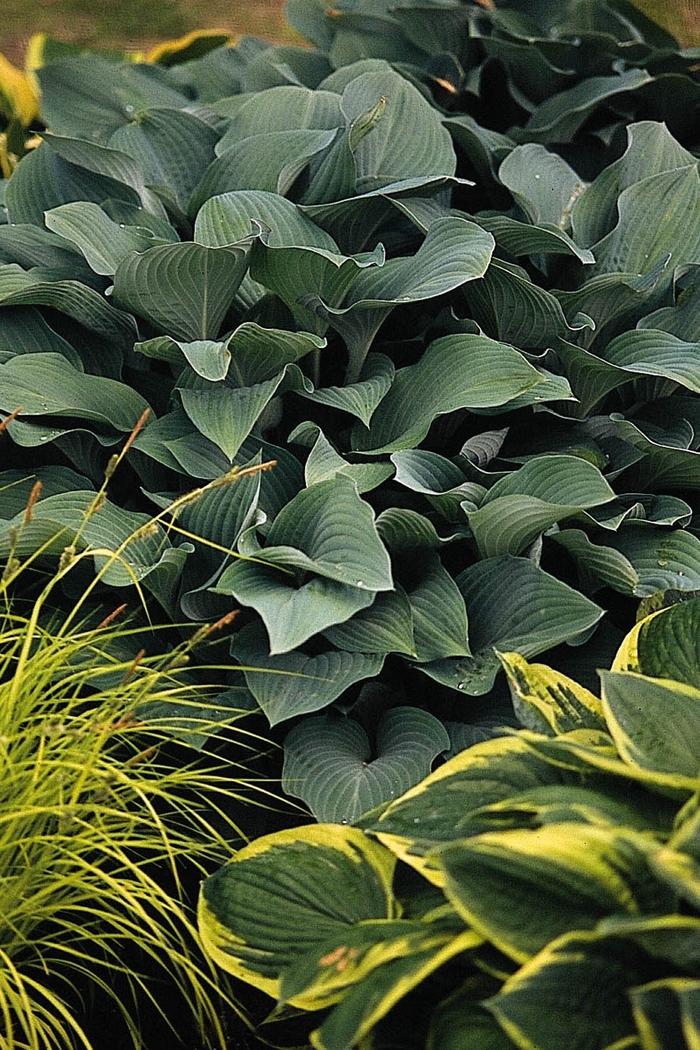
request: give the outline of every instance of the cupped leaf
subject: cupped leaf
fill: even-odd
[[[307,570],[366,592],[386,591],[393,589],[389,556],[378,535],[371,507],[358,496],[354,483],[348,478],[337,476],[301,491],[276,517],[266,537],[266,546],[257,552],[257,557],[269,563]]]
[[[386,713],[377,727],[376,752],[374,758],[368,737],[362,727],[352,719],[323,716],[306,720],[288,734],[284,742],[285,757],[281,786],[286,793],[303,799],[318,820],[346,824],[352,823],[362,814],[403,793],[427,775],[434,759],[449,747],[449,737],[442,723],[426,711],[410,707],[398,707]]]
[[[358,383],[341,386],[320,387],[312,392],[299,391],[300,395],[311,401],[347,412],[359,419],[368,427],[375,410],[390,388],[395,374],[393,362],[385,354],[373,353],[366,358]]]
[[[380,674],[384,661],[384,654],[349,653],[330,649],[315,656],[308,656],[300,651],[271,656],[265,634],[258,625],[251,625],[238,634],[232,644],[232,653],[245,667],[246,683],[272,726],[298,715],[317,711],[327,706],[340,697],[344,691],[357,682]]]
[[[114,296],[119,303],[143,317],[172,338],[188,341],[216,338],[247,268],[251,241],[223,249],[215,249],[192,243],[157,246],[125,257],[117,267],[114,278]]]
[[[616,496],[596,466],[579,457],[550,455],[538,457],[523,466],[519,470],[499,480],[487,491],[478,509],[467,515],[469,523],[482,556],[487,557],[505,554],[518,554],[541,533],[555,523],[580,511],[612,501]]]
[[[103,209],[89,200],[65,204],[46,212],[45,219],[47,227],[78,247],[92,269],[98,274],[113,275],[121,262],[132,252],[140,252],[159,243],[151,231],[138,226],[130,226],[112,221]]]
[[[596,625],[604,611],[584,596],[536,566],[529,559],[503,556],[484,559],[459,574],[456,581],[465,600],[469,619],[472,656],[456,660],[446,660],[420,666],[424,671],[444,684],[471,695],[482,695],[491,689],[499,667],[494,647],[501,651],[516,651],[529,658],[565,641],[573,641]]]
[[[373,415],[369,431],[356,429],[353,433],[354,445],[359,451],[388,452],[413,447],[424,439],[435,417],[463,408],[483,408],[501,406],[543,382],[540,373],[514,348],[481,336],[464,334],[443,337],[431,343],[419,362],[398,371],[391,388]]]
[[[328,641],[342,650],[353,652],[399,653],[416,656],[416,643],[414,637],[414,626],[411,603],[401,588],[395,591],[378,593],[371,606],[361,610],[351,618],[326,630],[324,634]]]
[[[130,432],[149,405],[143,397],[126,384],[103,377],[88,375],[77,369],[61,354],[51,352],[17,355],[0,366],[0,409],[8,414],[21,407],[22,417],[47,416],[77,418],[91,421],[121,432]]]
[[[355,829],[331,824],[292,829],[265,836],[243,848],[229,863],[203,881],[198,910],[199,931],[209,956],[226,971],[277,998],[280,992],[280,976],[297,958],[332,936],[340,936],[364,920],[392,918],[396,909],[391,889],[394,858]]]
[[[577,173],[558,154],[548,151],[544,146],[532,142],[525,145],[517,146],[510,152],[501,165],[498,172],[499,179],[509,190],[518,205],[532,224],[548,223],[557,228],[562,228],[565,224],[574,202],[585,188],[585,184]]]

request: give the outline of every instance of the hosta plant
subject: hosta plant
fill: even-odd
[[[465,749],[403,795],[359,819],[354,826],[319,824],[274,833],[252,842],[203,883],[199,927],[210,955],[222,968],[274,997],[282,1007],[309,1012],[310,1042],[316,1050],[411,1047],[441,1050],[623,1050],[694,1049],[700,1040],[700,666],[697,649],[700,598],[646,615],[626,638],[595,693],[545,665],[530,663],[518,653],[500,654],[523,728]]]
[[[228,656],[246,700],[286,737],[283,783],[323,820],[349,820],[421,779],[439,753],[457,751],[509,717],[509,695],[495,649],[546,658],[590,686],[592,668],[608,665],[640,599],[671,587],[690,594],[700,587],[700,544],[696,523],[699,438],[700,203],[697,58],[625,0],[510,1],[494,8],[443,0],[428,5],[290,0],[287,17],[314,47],[277,46],[246,36],[233,48],[204,40],[199,53],[175,49],[152,64],[53,54],[38,71],[46,132],[1,187],[6,223],[0,226],[0,413],[7,421],[0,478],[0,550],[7,550],[23,511],[21,483],[32,474],[45,483],[34,517],[36,543],[74,525],[76,512],[90,504],[113,454],[145,411],[150,411],[92,528],[129,532],[156,508],[172,518],[166,533],[131,548],[130,566],[156,620],[212,620],[240,608]],[[275,460],[276,468],[177,502],[235,469]],[[110,587],[134,585],[124,565],[103,578]]]

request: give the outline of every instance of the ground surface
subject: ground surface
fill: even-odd
[[[234,34],[249,33],[275,41],[290,42],[298,39],[285,24],[283,14],[284,0],[258,0],[250,5],[243,0],[43,0],[35,5],[23,0],[2,0],[2,18],[0,22],[0,50],[15,63],[21,64],[27,41],[33,33],[44,32],[64,40],[91,46],[140,49],[169,38],[174,38],[194,29],[221,28]]]

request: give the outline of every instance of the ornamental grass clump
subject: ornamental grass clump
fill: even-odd
[[[229,853],[232,839],[241,835],[229,814],[239,785],[231,766],[202,746],[214,729],[223,737],[237,712],[221,708],[192,658],[197,648],[232,620],[230,613],[214,625],[204,625],[164,652],[149,655],[138,647],[145,631],[118,606],[100,620],[95,599],[101,579],[117,564],[128,566],[128,540],[115,552],[82,542],[79,527],[59,553],[55,536],[28,558],[17,556],[41,498],[41,483],[35,482],[0,578],[0,1044],[7,1050],[96,1047],[80,996],[105,997],[116,1005],[133,1045],[140,1047],[139,1014],[159,1015],[174,1028],[185,1016],[203,1045],[226,1046],[222,1017],[234,1003],[202,953],[188,903],[187,886]],[[95,559],[99,567],[80,597],[66,609],[64,587],[83,561]],[[83,518],[99,517],[106,481]],[[158,638],[158,628],[149,627],[148,637]]]

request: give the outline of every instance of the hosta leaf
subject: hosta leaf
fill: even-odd
[[[298,651],[272,656],[263,631],[255,624],[240,632],[232,642],[231,654],[247,668],[245,672],[246,683],[272,726],[299,715],[320,710],[332,703],[356,682],[379,675],[384,662],[384,654],[349,653],[330,649],[312,657]]]
[[[231,191],[242,190],[257,190],[286,195],[298,177],[314,156],[320,153],[332,143],[336,134],[335,130],[294,129],[267,132],[253,135],[231,143],[208,168],[192,197],[189,208],[191,213],[196,213],[209,198]]]
[[[153,359],[166,361],[174,365],[181,365],[184,358],[196,374],[209,381],[220,381],[226,377],[231,361],[231,354],[229,348],[231,337],[224,341],[208,340],[197,340],[190,342],[182,342],[167,336],[161,336],[134,344],[135,351]]]
[[[582,263],[590,264],[596,260],[593,254],[589,249],[579,247],[559,226],[546,222],[539,222],[535,225],[517,220],[510,216],[497,214],[480,214],[471,218],[493,235],[498,245],[514,256],[547,254],[576,256]]]
[[[41,271],[26,272],[14,263],[0,267],[0,306],[38,305],[50,307],[64,313],[100,337],[124,349],[132,344],[135,334],[134,319],[109,305],[99,293],[77,280],[43,280],[40,275]]]
[[[697,656],[696,635],[700,621],[700,602],[695,598],[672,606],[661,614],[646,617],[636,626],[628,637],[633,646],[634,654],[633,663],[624,657],[630,656],[626,643],[620,651],[623,662],[617,657],[612,670],[634,670],[652,677],[672,679],[700,689],[700,663]]]
[[[664,123],[649,120],[631,124],[626,129],[627,147],[623,156],[606,167],[589,187],[577,199],[573,206],[571,218],[577,241],[588,246],[598,242],[613,229],[617,220],[617,200],[621,192],[647,177],[687,166],[696,162],[696,158],[676,141]]]
[[[281,786],[287,794],[302,798],[318,820],[346,824],[352,823],[363,813],[407,790],[429,773],[433,760],[449,746],[449,737],[441,722],[427,712],[411,707],[398,707],[384,714],[377,730],[376,758],[372,753],[366,733],[356,721],[323,716],[306,720],[290,732],[284,742],[285,758]]]
[[[389,556],[378,535],[371,507],[359,497],[354,482],[340,475],[303,490],[279,512],[266,536],[266,546],[257,553],[257,557],[274,564],[293,566],[314,572],[363,591],[384,591],[393,589]]]
[[[615,414],[611,418],[615,434],[643,454],[638,470],[643,484],[664,489],[694,490],[700,487],[700,454],[694,449],[678,447],[671,434],[664,440],[665,435],[661,434],[653,438],[649,436],[636,424]]]
[[[511,131],[512,137],[525,139],[531,142],[570,142],[581,126],[596,109],[622,93],[633,91],[649,83],[651,78],[645,70],[633,68],[615,75],[589,77],[568,90],[559,92],[542,103],[536,108],[522,132],[518,128]]]
[[[109,145],[134,158],[139,165],[149,186],[163,186],[170,190],[181,210],[186,210],[190,196],[214,158],[214,149],[219,137],[217,131],[190,113],[172,108],[149,108],[138,113],[130,123],[121,126],[110,136]]]
[[[311,1034],[312,1045],[320,1050],[335,1050],[355,1044],[370,1033],[377,1022],[387,1015],[400,1000],[452,959],[479,946],[481,939],[471,930],[457,932],[453,927],[444,931],[435,929],[436,923],[424,923],[424,930],[417,930],[410,944],[410,953],[402,957],[403,952],[392,952],[394,957],[372,972],[371,980],[374,995],[368,996],[364,982],[353,986],[326,1018],[321,1027]]]
[[[496,1020],[482,1005],[474,1001],[469,989],[465,992],[458,992],[439,1003],[434,1012],[425,1050],[512,1050],[513,1044]]]
[[[63,338],[48,325],[38,309],[31,307],[5,307],[0,312],[0,352],[13,356],[29,353],[41,353],[52,352],[61,354],[76,368],[81,368],[81,360],[75,349]]]
[[[341,474],[355,481],[359,495],[377,487],[393,475],[393,467],[386,463],[350,463],[334,449],[323,433],[315,424],[308,424],[308,430],[303,424],[290,435],[290,441],[301,440],[303,435],[306,439],[312,433],[317,433],[316,440],[307,458],[305,466],[305,478],[307,487]]]
[[[401,588],[396,591],[378,593],[372,605],[355,614],[350,620],[326,630],[323,635],[339,649],[352,652],[382,653],[395,652],[416,656],[411,603]]]
[[[312,129],[335,129],[344,123],[338,94],[330,91],[316,90],[294,85],[284,85],[250,94],[240,102],[232,116],[230,124],[216,147],[217,154],[221,155],[233,144],[254,135]],[[225,106],[217,108],[224,115]]]
[[[16,356],[0,366],[0,410],[9,413],[21,406],[23,416],[48,416],[76,418],[89,420],[122,432],[130,432],[148,406],[147,402],[131,387],[111,379],[87,375],[73,367],[63,355],[51,352]]]
[[[80,250],[95,273],[113,276],[119,264],[132,252],[142,251],[158,242],[150,231],[134,226],[129,227],[112,221],[97,204],[86,201],[65,204],[46,212],[45,221],[48,228],[76,245]]]
[[[563,1044],[574,1050],[585,1050],[592,1045],[621,1049],[631,1045],[626,1040],[635,1030],[628,997],[629,988],[645,978],[637,954],[615,938],[606,939],[577,931],[563,935],[545,948],[505,983],[499,993],[485,1003],[516,1046],[537,1046],[543,1050],[558,1050]]]
[[[625,555],[608,544],[594,543],[583,530],[571,528],[562,530],[552,536],[553,540],[565,548],[574,560],[582,583],[588,589],[594,589],[603,585],[609,586],[622,593],[635,594],[640,582],[640,576],[634,566]]]
[[[226,457],[232,462],[243,442],[250,433],[261,414],[273,397],[284,389],[295,389],[308,383],[296,365],[288,365],[278,375],[259,383],[239,388],[221,384],[209,384],[206,380],[198,379],[197,383],[191,382],[179,387],[179,394],[184,410],[200,432],[220,448]]]
[[[673,267],[696,261],[700,247],[700,223],[696,218],[700,204],[700,181],[697,164],[650,176],[624,190],[618,200],[619,221],[615,229],[594,246],[596,261],[594,268],[597,272],[613,272],[641,273],[650,264],[670,254],[671,264],[664,283],[670,284]],[[663,216],[662,225],[658,224],[659,215]]]
[[[378,516],[376,522],[379,534],[388,549],[395,552],[404,552],[410,550],[438,550],[445,544],[460,538],[459,532],[445,538],[438,534],[434,524],[425,516],[408,508],[390,507]]]
[[[114,279],[114,294],[116,300],[176,339],[187,341],[216,338],[247,267],[250,246],[250,242],[219,250],[192,243],[156,246],[142,253],[129,255],[118,265]]]
[[[416,560],[416,574],[418,578],[407,594],[412,614],[415,655],[418,661],[425,662],[456,656],[469,656],[471,652],[468,639],[467,613],[464,600],[455,582],[436,555],[426,554]]]
[[[395,374],[393,362],[384,354],[374,353],[366,358],[359,382],[343,386],[332,386],[319,388],[312,392],[300,391],[300,395],[311,401],[348,412],[358,418],[368,427],[375,409],[389,390]]]
[[[549,292],[533,283],[525,271],[520,268],[493,262],[480,280],[472,282],[465,289],[465,294],[473,319],[492,337],[517,346],[532,348],[547,348],[557,337],[565,335],[569,327],[559,301]]]
[[[227,971],[274,996],[278,996],[280,976],[297,958],[332,936],[341,936],[363,920],[393,918],[395,908],[391,887],[394,860],[358,830],[331,824],[292,829],[261,837],[237,853],[234,858],[203,882],[198,911],[199,930],[208,954]]]
[[[260,615],[268,631],[270,655],[289,652],[326,628],[345,621],[372,602],[372,596],[370,592],[329,579],[316,576],[301,584],[296,583],[294,577],[280,568],[263,566],[243,561],[236,561],[225,569],[221,577],[212,589],[213,593],[231,595],[242,605],[254,608]]]
[[[547,824],[536,829],[489,832],[441,847],[429,857],[445,874],[445,893],[464,920],[514,960],[523,963],[557,937],[574,930],[593,929],[605,915],[673,906],[672,895],[660,884],[650,879],[645,854],[646,839],[629,831],[623,834],[616,828],[567,822]]]
[[[197,214],[194,237],[196,242],[211,247],[221,247],[244,240],[262,226],[266,231],[266,243],[268,247],[316,247],[337,256],[338,250],[335,241],[309,218],[296,205],[275,193],[250,190],[242,190],[221,194],[206,201]]]
[[[455,660],[445,660],[421,666],[424,671],[444,684],[471,695],[482,695],[491,689],[499,666],[494,647],[501,651],[516,651],[529,658],[567,640],[573,640],[593,627],[603,614],[603,610],[584,596],[534,565],[529,559],[504,556],[484,559],[459,574],[456,581],[465,599],[470,626],[470,643],[473,656]]]
[[[605,729],[602,704],[599,698],[567,676],[544,665],[530,663],[517,653],[500,653],[499,657],[508,679],[516,715],[524,727],[552,736],[580,729]]]
[[[622,757],[627,761],[648,770],[680,774],[690,777],[696,776],[700,767],[700,735],[697,716],[700,711],[700,689],[668,679],[648,677],[630,672],[607,672],[601,672],[602,696],[608,726]]]
[[[673,1047],[686,1045],[684,1034],[678,993],[685,987],[693,988],[697,996],[698,983],[685,978],[668,978],[629,989],[629,995],[638,1030],[643,1030],[648,1041],[651,1037],[662,1050],[669,1050]]]
[[[504,160],[498,171],[499,180],[507,187],[518,205],[532,224],[548,223],[557,228],[564,226],[574,202],[585,187],[578,174],[558,155],[550,152],[541,145],[532,142],[514,148]]]
[[[615,498],[615,494],[596,467],[581,458],[573,456],[541,456],[527,463],[517,471],[497,481],[485,495],[478,510],[466,515],[482,556],[489,557],[504,554],[518,554],[542,532],[556,522],[581,510],[609,502]]]
[[[89,135],[103,141],[117,128],[132,121],[136,112],[148,106],[169,106],[178,110],[190,100],[167,83],[163,71],[152,65],[116,64],[93,54],[51,63],[37,72],[46,96],[42,106],[43,115],[48,125],[57,133],[63,135]]]
[[[355,447],[362,451],[389,452],[413,447],[422,441],[436,417],[461,408],[485,408],[503,405],[542,382],[540,374],[513,348],[481,336],[471,335],[455,335],[441,338],[430,344],[419,363],[399,370],[390,390],[374,413],[369,432],[353,431]]]
[[[347,343],[349,352],[348,383],[359,379],[371,337],[385,318],[387,310],[397,305],[437,297],[483,275],[488,267],[494,247],[493,238],[474,223],[455,217],[437,218],[431,225],[423,243],[414,256],[389,260],[381,266],[358,271],[347,292],[346,306],[324,300],[323,291],[319,291],[320,304]],[[357,317],[357,313],[368,314],[376,310],[374,324],[371,317]],[[305,299],[311,305],[312,299]]]
[[[423,874],[431,883],[442,885],[444,878],[442,868],[426,865],[425,856],[435,847],[483,830],[483,825],[474,826],[472,814],[482,808],[511,798],[524,791],[561,783],[559,771],[532,753],[518,737],[509,736],[478,743],[451,758],[413,788],[388,806],[366,830],[377,838],[400,858]]]
[[[697,363],[700,346],[697,342],[687,342],[669,333],[646,328],[626,332],[611,341],[606,348],[605,355],[606,360],[619,367],[641,374],[664,376],[695,392],[700,394],[700,368]]]
[[[638,597],[649,596],[660,590],[675,589],[679,591],[691,591],[700,589],[700,542],[694,534],[679,529],[672,531],[650,529],[646,524],[630,522],[620,533],[606,539],[606,547],[601,547],[583,542],[579,536],[568,537],[566,532],[554,538],[565,546],[593,577],[597,575],[606,583],[625,593],[631,593]]]

